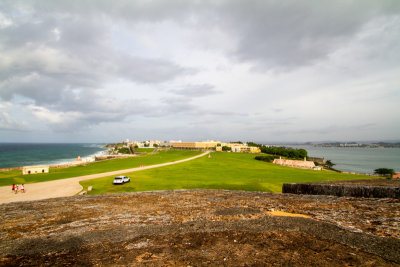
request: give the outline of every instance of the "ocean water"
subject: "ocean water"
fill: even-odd
[[[100,144],[50,144],[28,143],[0,143],[0,168],[14,167],[36,165],[51,165],[67,163],[75,160],[79,156],[83,158],[103,153],[106,149]]]
[[[376,168],[388,168],[393,169],[398,172],[400,172],[400,148],[363,148],[341,147],[329,147],[307,146],[296,146],[291,145],[290,147],[297,148],[303,148],[307,150],[309,156],[318,157],[322,157],[333,162],[335,164],[334,168],[344,171],[362,173],[373,173]]]

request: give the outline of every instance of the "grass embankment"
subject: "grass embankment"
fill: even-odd
[[[343,180],[362,179],[371,178],[366,176],[345,174],[328,171],[318,171],[301,169],[286,167],[260,161],[254,159],[255,155],[238,153],[212,153],[211,159],[206,156],[201,158],[175,165],[173,165],[126,174],[131,177],[131,182],[123,185],[112,185],[113,177],[107,177],[80,182],[85,189],[92,184],[93,190],[90,194],[161,190],[182,189],[221,189],[254,191],[275,192],[281,192],[282,184],[296,182],[309,182]]]
[[[0,172],[0,186],[7,185],[12,185],[13,183],[20,184],[24,183],[24,184],[54,180],[73,177],[119,170],[138,167],[142,164],[146,166],[179,160],[191,157],[199,154],[202,152],[194,151],[182,151],[170,150],[168,151],[159,151],[154,154],[144,154],[139,156],[122,159],[117,159],[98,162],[85,165],[77,166],[66,168],[50,168],[50,173],[42,174],[22,175],[22,171],[14,171]]]

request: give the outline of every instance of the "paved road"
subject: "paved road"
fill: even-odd
[[[176,164],[202,157],[210,152],[206,152],[199,155],[189,158],[181,160],[148,166],[121,170],[89,175],[70,178],[30,184],[25,184],[25,189],[26,193],[13,194],[11,190],[11,186],[4,186],[0,187],[0,204],[5,203],[23,201],[37,200],[60,197],[72,196],[80,192],[83,188],[79,183],[80,181],[87,180],[109,176],[111,176],[154,168]]]

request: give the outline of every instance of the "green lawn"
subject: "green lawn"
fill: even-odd
[[[85,166],[78,166],[58,169],[52,168],[50,169],[50,173],[42,174],[22,175],[22,171],[14,171],[0,172],[0,185],[11,185],[14,183],[22,184],[23,183],[30,183],[47,181],[73,177],[92,174],[138,167],[142,164],[146,166],[178,160],[191,157],[201,153],[197,151],[186,151],[170,150],[168,151],[159,151],[154,154],[144,154],[137,157],[110,160],[92,163]]]
[[[155,148],[149,148],[145,147],[143,148],[135,148],[135,152],[151,152],[155,150]]]
[[[126,174],[131,177],[131,182],[123,185],[112,185],[113,177],[108,177],[85,181],[81,181],[81,185],[85,188],[92,184],[94,190],[89,193],[94,194],[125,192],[161,190],[180,189],[221,189],[254,191],[275,192],[281,192],[282,184],[294,182],[310,182],[336,180],[366,179],[371,177],[356,175],[344,174],[328,171],[319,171],[300,169],[276,165],[260,161],[254,160],[255,155],[238,153],[213,153],[211,158],[205,157],[174,165],[130,173]]]

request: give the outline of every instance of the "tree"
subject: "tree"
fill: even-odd
[[[386,176],[392,178],[395,173],[394,169],[383,168],[379,168],[374,170],[374,174],[377,174],[382,176]]]
[[[325,164],[328,168],[332,168],[334,165],[337,165],[333,163],[332,162],[331,160],[327,160]]]
[[[247,144],[248,146],[252,146],[261,148],[262,146],[263,145],[252,142],[248,142]]]
[[[231,151],[231,148],[227,146],[223,146],[222,149],[224,151]]]

